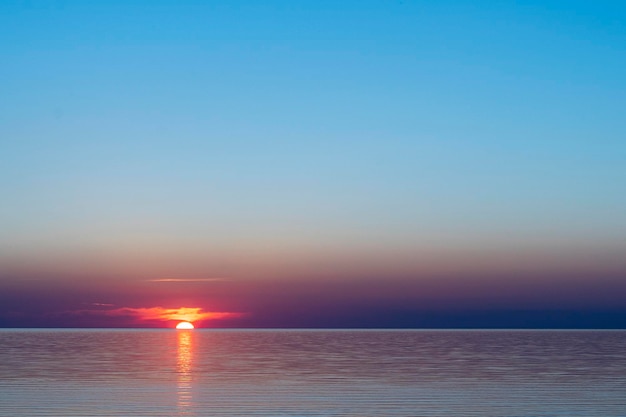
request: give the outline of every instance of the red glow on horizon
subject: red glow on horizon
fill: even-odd
[[[85,313],[113,317],[126,317],[139,322],[162,322],[165,327],[171,327],[165,323],[175,321],[180,323],[188,323],[217,320],[227,318],[240,317],[243,313],[231,312],[219,312],[205,311],[199,307],[183,307],[172,309],[165,308],[159,307],[138,308],[126,307],[104,310],[87,310],[75,311],[74,313],[84,314]]]

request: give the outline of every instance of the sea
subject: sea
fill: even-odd
[[[247,416],[340,416],[361,417],[426,416],[455,417],[486,416],[528,417],[532,416],[593,417],[626,416],[626,331],[396,330],[189,330],[2,329],[0,333],[0,415],[13,417],[60,416]]]

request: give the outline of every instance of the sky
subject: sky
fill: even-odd
[[[615,1],[299,1],[160,1],[69,1],[4,0],[0,8],[0,327],[171,327],[186,317],[202,327],[453,327],[626,328],[626,35],[626,4]]]

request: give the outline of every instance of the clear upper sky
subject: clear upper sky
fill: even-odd
[[[255,286],[279,280],[287,299],[316,282],[315,293],[338,294],[337,283],[358,282],[354,304],[376,299],[373,288],[385,287],[384,305],[410,308],[423,298],[451,302],[550,307],[551,300],[575,308],[586,305],[626,309],[626,299],[621,294],[626,282],[626,3],[615,1],[81,1],[3,1],[0,7],[0,286],[40,303],[41,282],[62,294],[67,286],[78,286],[73,303],[102,302],[143,307],[194,302],[211,311],[214,302],[224,311],[268,311],[264,304],[247,303]],[[158,290],[143,300],[122,284],[167,278],[232,283],[220,301],[200,301],[181,289],[170,302]],[[98,296],[100,286],[115,280],[116,294]]]

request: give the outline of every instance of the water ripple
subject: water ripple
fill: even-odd
[[[29,330],[1,330],[0,335],[0,415],[5,416],[305,416],[560,416],[626,416],[626,332],[614,331],[259,331]]]

